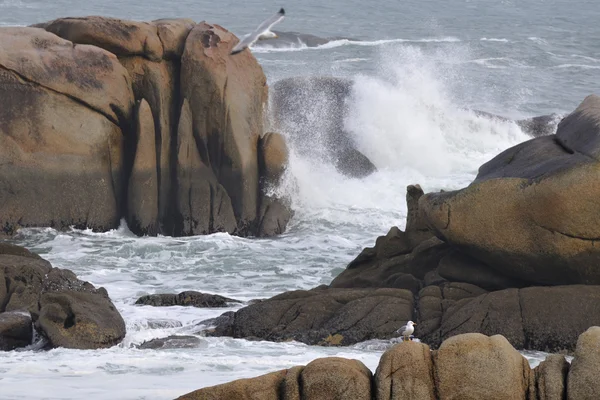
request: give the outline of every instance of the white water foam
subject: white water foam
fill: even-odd
[[[291,52],[298,51],[331,49],[346,46],[364,46],[368,47],[385,45],[389,44],[406,43],[453,43],[462,42],[459,38],[448,36],[450,37],[413,39],[386,39],[371,41],[363,41],[347,39],[332,40],[332,41],[316,46],[308,46],[300,40],[298,43],[291,43],[286,47],[274,47],[268,44],[261,44],[252,48],[253,53]]]

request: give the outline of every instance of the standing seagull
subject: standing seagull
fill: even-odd
[[[236,54],[251,46],[259,39],[277,38],[277,35],[269,30],[271,27],[282,20],[283,20],[285,12],[283,8],[281,8],[278,13],[277,13],[260,24],[258,28],[254,31],[242,39],[231,51],[230,55]]]
[[[414,331],[414,325],[416,325],[417,324],[412,321],[408,321],[406,325],[404,325],[397,330],[396,333],[400,333],[403,337],[403,341],[407,341],[410,340],[410,337]]]

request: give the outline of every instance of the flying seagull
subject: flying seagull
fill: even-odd
[[[403,337],[403,341],[411,340],[410,339],[410,337],[414,331],[414,325],[416,325],[417,324],[412,321],[408,321],[406,325],[404,325],[397,330],[396,333],[400,333]]]
[[[262,39],[276,38],[278,36],[276,34],[270,31],[270,28],[277,23],[281,21],[284,17],[285,12],[283,8],[281,8],[278,13],[267,19],[260,24],[257,29],[248,35],[243,38],[232,50],[230,54],[232,55],[236,54],[253,45],[257,40]]]

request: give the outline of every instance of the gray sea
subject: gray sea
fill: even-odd
[[[170,399],[199,388],[307,363],[316,358],[331,355],[359,359],[374,371],[380,356],[392,342],[372,341],[345,348],[326,348],[295,343],[275,343],[205,337],[195,349],[139,350],[134,346],[147,340],[174,334],[194,334],[200,321],[221,314],[225,309],[157,308],[132,305],[143,294],[197,290],[246,300],[265,298],[287,290],[306,289],[330,282],[359,252],[394,225],[404,228],[406,185],[418,183],[427,191],[461,188],[473,179],[479,166],[503,150],[529,138],[514,123],[485,120],[467,109],[477,109],[516,119],[553,113],[564,114],[573,110],[590,93],[600,94],[600,4],[595,0],[538,0],[332,1],[275,2],[270,0],[222,1],[105,1],[101,2],[21,0],[0,0],[0,26],[27,25],[65,16],[103,15],[136,20],[183,17],[220,24],[241,37],[256,27],[258,23],[284,6],[287,18],[274,29],[337,39],[313,48],[299,40],[281,48],[262,43],[252,50],[271,84],[286,77],[332,75],[355,79],[346,127],[362,152],[378,167],[378,172],[364,179],[349,179],[337,173],[334,167],[318,157],[291,152],[288,175],[280,190],[292,197],[295,215],[284,235],[271,239],[238,238],[223,234],[183,238],[133,236],[124,222],[119,229],[101,234],[79,229],[61,233],[47,228],[21,230],[14,241],[37,252],[58,267],[71,269],[81,278],[106,289],[126,320],[128,332],[123,343],[108,350],[86,351],[58,349],[47,352],[31,350],[0,353],[0,399]],[[533,367],[544,357],[542,353],[524,352]]]

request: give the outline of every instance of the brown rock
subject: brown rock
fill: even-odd
[[[599,169],[600,139],[600,97],[591,95],[587,97],[578,108],[559,124],[556,135],[544,136],[525,142],[505,151],[481,167],[475,181],[467,188],[452,192],[427,194],[419,200],[419,208],[436,235],[505,275],[525,281],[545,285],[578,284],[600,284],[600,251],[596,243],[600,238],[600,215],[596,201],[600,194],[600,186],[595,184]]]
[[[600,392],[600,381],[598,378],[598,371],[600,371],[600,326],[593,326],[579,336],[575,352],[575,356],[573,360],[568,374],[567,387],[567,400],[588,400],[597,399]]]
[[[225,189],[225,193],[214,196],[224,198],[226,193],[231,200],[231,204],[237,223],[238,233],[243,234],[249,233],[257,217],[259,194],[257,145],[259,136],[263,133],[263,121],[262,114],[267,98],[267,89],[265,75],[251,52],[245,52],[230,58],[231,47],[238,41],[233,34],[219,26],[200,23],[193,28],[189,34],[182,57],[181,72],[181,96],[188,100],[191,113],[192,128],[200,161],[218,178],[218,183]],[[209,179],[207,170],[205,178]]]
[[[137,124],[136,138],[137,142],[132,172],[129,179],[128,198],[128,226],[133,232],[152,235],[157,233],[158,227],[158,202],[157,171],[154,120],[150,107],[146,101],[142,100],[138,105],[136,116]]]
[[[19,78],[28,83],[72,99],[101,114],[114,123],[118,123],[121,119],[128,120],[132,115],[134,102],[129,75],[113,54],[94,46],[76,45],[53,34],[37,28],[9,27],[11,28],[0,28],[0,39],[3,44],[0,54],[0,69],[16,73]],[[19,93],[15,87],[5,98],[3,108],[10,112],[14,112],[6,98]],[[10,118],[3,116],[2,121],[14,121]],[[84,129],[87,134],[91,131]],[[9,84],[5,82],[2,86]]]
[[[399,400],[403,399],[422,400],[436,400],[432,358],[429,346],[421,343],[409,341],[398,344],[385,352],[382,356],[376,371],[374,379],[375,383],[375,392],[377,400]]]
[[[177,194],[178,206],[182,221],[182,226],[175,229],[186,235],[206,234],[219,231],[232,233],[236,231],[236,220],[227,191],[218,182],[212,170],[204,164],[200,156],[198,144],[192,130],[192,115],[187,98],[183,103],[177,139],[177,174],[178,190]]]
[[[28,257],[38,259],[42,259],[38,254],[34,253],[23,247],[15,245],[8,243],[0,243],[0,254],[10,255],[14,255],[24,257]]]
[[[439,399],[452,399],[475,400],[481,399],[498,400],[505,399],[509,400],[526,399],[531,371],[528,362],[519,352],[514,349],[504,337],[497,335],[490,337],[480,334],[472,333],[452,337],[443,342],[434,357],[435,376]]]
[[[268,185],[276,185],[280,180],[287,166],[288,160],[288,149],[284,138],[280,133],[268,132],[258,140],[258,155],[260,176],[265,179]]]
[[[32,322],[31,316],[26,313],[16,312],[4,312],[0,314],[0,351],[8,351],[31,344],[33,335]]]
[[[151,24],[157,27],[157,33],[163,47],[163,58],[168,59],[179,59],[183,53],[187,37],[196,22],[191,19],[185,19],[161,19],[153,21]]]
[[[46,260],[12,255],[0,255],[0,277],[4,285],[4,290],[0,286],[0,295],[4,292],[4,296],[0,297],[0,311],[14,311],[29,312],[35,320],[37,316],[39,308],[38,304],[39,294],[42,289],[42,283],[45,276],[52,268],[50,263]]]
[[[365,400],[371,400],[371,383],[372,373],[363,363],[357,360],[353,360],[336,357],[318,358],[310,363],[303,369],[300,376],[302,399],[319,400],[344,400],[348,399]]]
[[[179,397],[175,400],[221,400],[225,399],[248,400],[280,400],[279,391],[280,393],[280,386],[285,378],[288,370],[282,370],[253,378],[237,380],[227,383],[197,390]]]
[[[107,50],[118,56],[129,55],[140,55],[154,61],[159,61],[163,56],[163,47],[158,35],[156,26],[145,22],[137,22],[98,16],[89,16],[80,18],[62,18],[38,25],[46,30],[74,43],[93,45]]]
[[[535,398],[538,400],[566,400],[567,376],[570,365],[562,355],[555,354],[551,354],[534,369],[535,377],[535,386],[537,395]]]
[[[289,200],[270,196],[263,195],[261,198],[257,224],[258,228],[256,234],[257,237],[269,237],[284,233],[288,223],[293,214]]]
[[[107,230],[119,226],[122,199],[121,164],[126,121],[130,117],[133,101],[128,74],[113,55],[103,50],[89,46],[76,46],[38,28],[0,28],[0,36],[3,46],[0,52],[0,136],[3,144],[0,150],[0,216],[0,223],[5,233],[12,233],[21,226],[51,226],[62,230],[74,225],[79,228],[88,227],[98,230]]]
[[[48,274],[43,283],[43,289],[39,299],[39,317],[36,322],[36,328],[42,331],[47,338],[51,347],[60,347],[80,349],[94,349],[111,347],[121,342],[126,333],[125,323],[122,317],[113,304],[104,288],[97,289],[89,283],[78,280],[71,271],[54,268]]]

